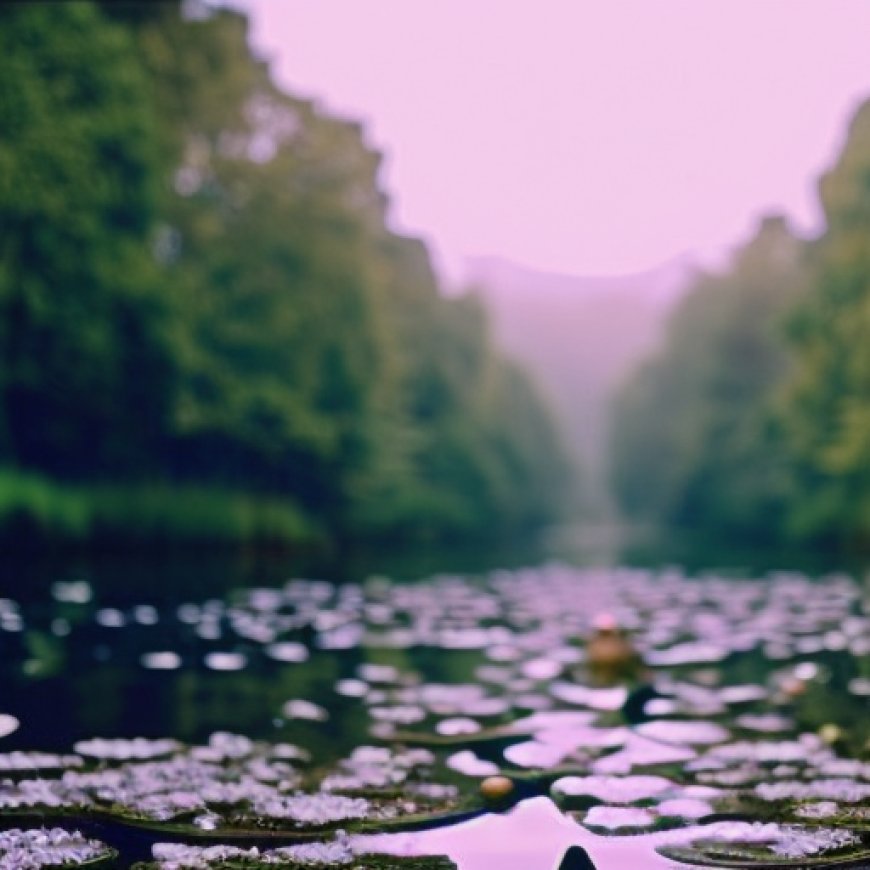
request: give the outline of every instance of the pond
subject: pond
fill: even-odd
[[[523,553],[513,553],[494,570],[420,572],[392,564],[389,577],[366,562],[316,573],[282,560],[236,563],[200,558],[168,564],[112,562],[77,570],[24,566],[5,574],[0,603],[0,866],[235,867],[349,867],[570,868],[870,866],[870,589],[851,575],[773,571],[755,576],[634,567],[583,567],[554,560],[520,568]]]

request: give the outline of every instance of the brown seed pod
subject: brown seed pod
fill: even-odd
[[[515,788],[514,783],[507,777],[498,775],[487,777],[480,782],[480,794],[487,802],[501,802],[507,799],[513,792]]]

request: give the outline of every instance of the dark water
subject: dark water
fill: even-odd
[[[547,555],[539,541],[435,549],[390,547],[350,553],[274,554],[243,550],[136,553],[6,555],[0,573],[0,593],[22,617],[0,623],[0,712],[11,713],[23,722],[19,730],[3,742],[2,750],[30,748],[62,751],[84,736],[173,736],[186,741],[202,740],[216,729],[237,731],[255,737],[272,738],[282,730],[278,711],[282,700],[295,695],[331,697],[334,680],[350,675],[370,654],[360,647],[333,655],[319,655],[289,669],[261,654],[260,645],[234,634],[224,613],[217,621],[217,637],[201,637],[178,617],[178,608],[189,605],[229,606],[240,591],[255,588],[279,588],[291,578],[315,578],[339,587],[363,583],[366,579],[385,575],[399,582],[414,582],[441,572],[481,573],[493,567],[535,564]],[[361,723],[336,715],[329,726],[309,727],[311,740],[349,748],[357,741]],[[455,672],[457,665],[449,656],[423,649],[410,653],[433,680]],[[204,662],[210,652],[242,652],[251,660],[237,672],[213,671]],[[176,671],[152,670],[142,666],[142,657],[153,651],[174,651],[183,663]],[[78,581],[87,583],[87,601],[72,603],[57,600],[56,587]],[[301,641],[311,644],[312,630],[299,632]]]
[[[551,548],[513,547],[404,553],[394,550],[352,556],[282,558],[242,552],[6,560],[0,580],[0,712],[21,724],[0,740],[0,757],[16,750],[67,753],[85,738],[174,738],[186,744],[207,744],[213,732],[233,732],[261,742],[294,744],[328,768],[368,743],[393,745],[405,730],[421,736],[509,725],[534,714],[541,718],[526,737],[491,747],[457,741],[440,749],[429,776],[475,795],[482,772],[537,773],[524,801],[509,813],[430,833],[393,836],[386,849],[448,853],[463,867],[551,867],[555,855],[572,842],[585,842],[600,868],[678,866],[656,855],[651,838],[625,837],[606,812],[647,812],[651,798],[625,804],[615,797],[551,800],[546,770],[567,764],[576,773],[616,779],[659,772],[674,778],[673,801],[710,801],[710,813],[721,808],[703,789],[721,789],[718,799],[740,800],[760,782],[800,783],[800,801],[815,806],[831,797],[811,784],[837,778],[832,794],[850,787],[858,796],[847,804],[859,841],[870,820],[870,764],[856,770],[838,764],[870,753],[870,594],[859,572],[764,572],[786,554],[710,553],[717,572],[661,568],[676,561],[668,550],[609,553],[607,557],[654,564],[653,569],[576,566],[557,560]],[[625,627],[648,666],[608,677],[591,671],[583,648],[604,611]],[[704,759],[709,745],[738,746],[731,756],[710,754],[709,770],[725,770],[720,783],[713,774],[678,772],[685,762],[667,758],[667,747]],[[643,713],[644,725],[625,711],[620,685],[651,687],[664,703]],[[610,543],[568,555],[576,563],[600,561]],[[648,737],[666,755],[657,760],[632,744]],[[558,715],[574,712],[579,721],[567,729]],[[470,756],[471,768],[453,758],[460,752]],[[792,758],[800,739],[804,758]],[[708,740],[704,727],[722,730]]]

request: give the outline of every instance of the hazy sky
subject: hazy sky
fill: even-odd
[[[382,182],[393,198],[392,223],[397,229],[426,237],[443,269],[456,279],[464,257],[495,253],[541,269],[587,274],[639,271],[690,250],[710,259],[746,236],[760,212],[783,210],[807,233],[821,227],[814,181],[835,155],[856,102],[870,93],[870,0],[390,0],[246,0],[254,16],[254,45],[271,59],[278,81],[299,94],[318,98],[326,109],[366,121],[370,143],[387,154]]]

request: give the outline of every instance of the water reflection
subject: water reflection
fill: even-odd
[[[567,848],[579,843],[600,870],[621,870],[627,868],[667,868],[674,870],[682,866],[655,853],[647,842],[632,838],[614,841],[584,831],[558,811],[550,800],[540,797],[522,802],[508,813],[487,816],[458,825],[410,835],[383,835],[367,838],[364,844],[373,851],[387,851],[399,854],[449,854],[463,870],[491,870],[496,867],[506,870],[555,870]]]
[[[105,813],[132,813],[148,824],[171,821],[177,836],[246,831],[255,816],[279,827],[291,818],[297,834],[313,810],[340,812],[341,823],[362,834],[368,821],[385,830],[445,813],[509,812],[463,826],[392,840],[387,848],[446,851],[465,867],[489,860],[533,823],[537,832],[525,848],[541,862],[546,847],[582,843],[598,866],[670,866],[652,850],[658,845],[680,860],[702,856],[704,835],[720,838],[722,848],[773,860],[785,849],[834,854],[860,847],[870,809],[870,766],[859,760],[867,748],[866,684],[870,678],[870,620],[866,590],[843,574],[813,580],[792,571],[740,580],[709,573],[695,579],[676,569],[578,568],[555,562],[534,568],[500,569],[474,577],[445,573],[407,584],[376,575],[357,582],[294,579],[196,598],[187,594],[125,601],[82,579],[45,585],[46,597],[2,601],[0,684],[5,728],[0,763],[14,779],[0,781],[0,809],[81,806]],[[595,640],[603,637],[636,663],[628,672],[603,674]],[[822,833],[830,820],[856,839],[841,841]],[[724,813],[745,826],[711,828]],[[193,777],[203,787],[178,791]]]

